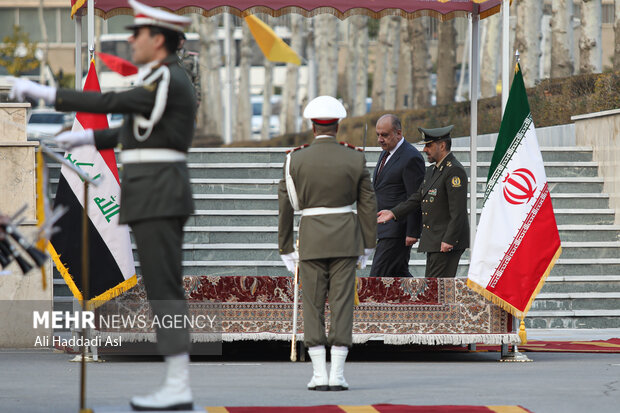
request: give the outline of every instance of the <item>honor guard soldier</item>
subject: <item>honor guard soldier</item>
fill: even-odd
[[[163,316],[187,316],[187,308],[182,281],[182,254],[183,226],[187,218],[194,210],[186,158],[194,132],[196,99],[193,86],[176,53],[183,35],[183,29],[191,23],[191,19],[147,6],[133,0],[128,0],[135,13],[134,24],[128,27],[134,34],[129,38],[133,62],[140,66],[137,86],[127,91],[106,93],[84,92],[51,88],[22,79],[15,79],[11,95],[20,100],[28,97],[45,100],[49,104],[54,104],[57,110],[99,113],[124,113],[124,124],[118,129],[70,131],[56,136],[56,142],[65,149],[92,143],[99,149],[114,148],[119,142],[122,146],[120,157],[122,164],[120,223],[129,224],[135,237],[142,271],[142,277],[154,315],[161,320]],[[150,395],[132,398],[131,405],[134,410],[190,410],[194,406],[189,381],[189,335],[187,327],[167,328],[156,328],[159,353],[165,356],[167,371],[163,386]]]
[[[288,152],[284,169],[284,177],[279,183],[279,226],[278,233],[280,254],[288,269],[293,272],[298,259],[301,279],[304,321],[304,342],[312,359],[313,375],[307,386],[309,390],[348,390],[348,385],[344,378],[344,366],[349,348],[352,344],[352,332],[356,263],[364,267],[376,244],[376,204],[363,153],[351,146],[336,141],[339,121],[346,116],[346,110],[338,100],[329,96],[321,96],[312,100],[304,110],[303,117],[311,119],[315,138],[311,145]],[[301,211],[301,219],[299,227],[299,252],[295,252],[293,244],[294,211]],[[331,314],[329,337],[325,332],[325,299],[329,299]],[[331,369],[328,376],[326,364],[326,345],[331,346]],[[352,209],[357,204],[357,215]]]
[[[377,222],[382,224],[392,219],[403,217],[416,208],[421,206],[423,227],[418,251],[427,253],[425,277],[455,277],[461,255],[469,245],[469,225],[467,211],[467,188],[468,180],[466,172],[462,165],[451,152],[451,140],[450,135],[453,125],[447,127],[434,129],[418,128],[425,144],[424,150],[430,163],[435,164],[428,167],[419,191],[413,194],[405,201],[390,210],[379,211]]]

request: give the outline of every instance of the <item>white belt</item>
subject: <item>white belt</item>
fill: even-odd
[[[152,148],[148,149],[134,149],[121,151],[120,158],[122,164],[139,163],[162,162],[178,162],[185,161],[187,157],[185,153],[171,149]]]
[[[320,207],[308,208],[301,210],[302,216],[311,216],[320,215],[337,214],[348,213],[353,212],[353,205],[347,205],[349,206],[337,207]]]

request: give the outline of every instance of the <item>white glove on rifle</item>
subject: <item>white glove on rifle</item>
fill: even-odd
[[[358,257],[357,266],[358,269],[362,269],[366,268],[368,260],[374,251],[374,248],[365,248],[364,250],[364,254]]]
[[[54,104],[56,97],[56,88],[42,85],[36,83],[24,78],[9,77],[8,79],[9,83],[12,83],[12,88],[9,97],[11,99],[15,99],[22,102],[28,97],[35,99],[35,100],[42,99],[49,105]]]
[[[63,149],[68,150],[78,146],[87,145],[94,145],[94,134],[92,129],[85,129],[87,130],[75,131],[69,131],[63,132],[57,135],[54,139],[57,145]]]
[[[289,271],[293,273],[295,272],[295,266],[296,264],[299,260],[299,256],[297,251],[287,254],[282,254],[281,257],[282,261],[284,262],[287,269]]]

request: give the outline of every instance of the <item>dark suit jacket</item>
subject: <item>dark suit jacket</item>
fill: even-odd
[[[391,209],[408,198],[418,190],[424,176],[424,159],[417,149],[405,140],[388,161],[378,177],[377,170],[383,158],[389,154],[386,150],[381,153],[374,172],[373,181],[378,210]],[[419,206],[406,216],[397,221],[393,220],[377,227],[377,239],[390,238],[404,238],[408,236],[416,238],[420,238],[422,226],[421,210]]]
[[[70,110],[94,113],[122,113],[126,115],[122,128],[99,130],[94,132],[97,149],[113,148],[120,142],[123,149],[163,148],[187,152],[193,138],[196,101],[192,84],[185,70],[181,66],[177,55],[170,55],[161,62],[168,67],[170,72],[170,81],[165,109],[161,119],[154,127],[150,136],[142,142],[135,139],[133,132],[134,114],[144,114],[149,117],[155,101],[156,88],[154,84],[137,87],[125,91],[104,93],[84,92],[62,89],[58,90],[55,105],[58,110],[66,111]],[[193,202],[188,169],[185,162],[165,162],[161,163],[150,163],[128,164],[123,167],[121,185],[121,205],[119,222],[126,223],[147,219],[190,215],[193,211]]]
[[[469,223],[467,209],[468,178],[465,170],[460,162],[455,158],[453,154],[449,153],[440,165],[439,170],[434,171],[435,165],[428,166],[424,180],[419,190],[402,203],[391,209],[397,221],[401,219],[414,209],[421,207],[423,214],[423,228],[418,251],[423,252],[439,252],[442,242],[453,245],[455,250],[463,250],[469,247]]]

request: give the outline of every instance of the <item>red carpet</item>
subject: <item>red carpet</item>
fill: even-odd
[[[598,353],[620,353],[620,338],[613,338],[608,340],[578,341],[529,341],[527,344],[518,346],[519,351],[538,352],[575,352]],[[500,346],[486,345],[477,345],[476,351],[500,351]]]
[[[380,404],[376,405],[356,406],[335,405],[274,407],[270,406],[242,407],[207,407],[205,408],[208,413],[317,413],[532,413],[532,412],[520,406],[457,406],[453,405],[437,406],[417,406],[403,405]]]

